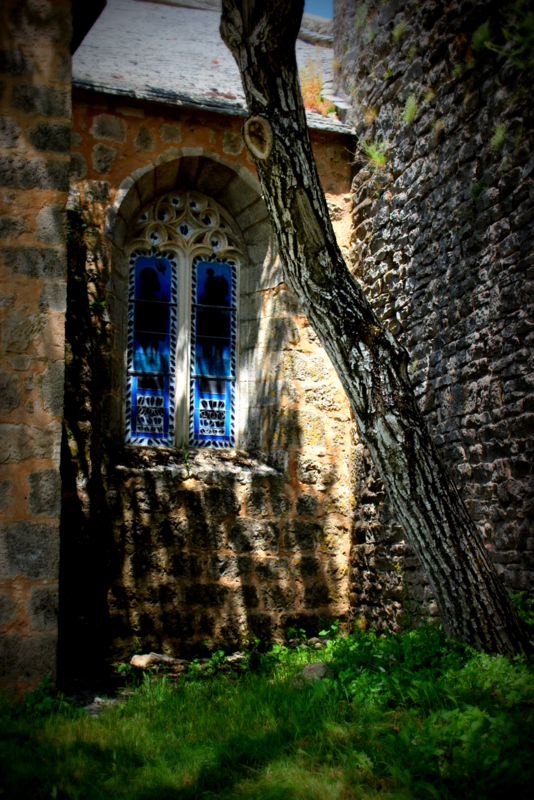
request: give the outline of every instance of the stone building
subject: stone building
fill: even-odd
[[[81,674],[139,647],[185,655],[219,643],[282,639],[291,628],[313,633],[335,618],[347,628],[358,620],[396,629],[407,609],[434,614],[431,597],[357,435],[337,377],[283,277],[255,170],[240,135],[246,109],[236,66],[218,36],[217,0],[109,0],[96,22],[74,2],[75,39],[83,41],[69,62],[70,3],[62,0],[11,2],[2,6],[0,155],[1,317],[0,596],[1,680],[24,686],[56,672]],[[318,19],[304,18],[296,54],[309,80],[316,71],[336,79],[324,87],[338,115],[307,112],[312,144],[342,252],[382,318],[410,350],[413,382],[439,446],[510,589],[532,591],[532,272],[530,132],[533,118],[521,65],[483,45],[486,34],[499,43],[499,9],[489,2],[335,2],[333,36]]]

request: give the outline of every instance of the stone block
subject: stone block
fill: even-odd
[[[15,632],[11,632],[3,635],[0,639],[0,678],[8,681],[19,682],[40,682],[45,676],[49,676],[54,682],[56,677],[57,637],[56,633],[43,633],[23,636]]]
[[[277,552],[279,547],[280,531],[279,527],[274,522],[268,521],[242,519],[238,519],[231,527],[228,537],[229,543],[233,550],[239,553],[271,551],[269,552]]]
[[[21,129],[16,121],[9,117],[0,117],[0,146],[7,148],[11,148],[16,147],[21,135]]]
[[[96,181],[88,181],[85,188],[85,198],[88,202],[104,204],[110,201],[110,186],[109,182],[102,180]]]
[[[189,606],[199,606],[205,608],[216,608],[222,606],[225,602],[229,593],[229,589],[225,586],[214,584],[193,584],[185,587],[184,596],[185,604]]]
[[[0,217],[0,239],[3,239],[11,237],[18,237],[22,231],[27,230],[24,223],[23,219],[11,216],[5,215]]]
[[[291,520],[286,523],[286,530],[284,536],[284,550],[310,551],[315,550],[318,539],[322,531],[322,525],[314,522]]]
[[[2,251],[2,258],[5,265],[14,273],[28,277],[42,279],[44,278],[66,280],[67,265],[66,251],[48,248],[20,247],[5,247]]]
[[[188,520],[189,532],[189,543],[191,547],[200,549],[217,551],[224,545],[224,530],[223,526],[206,520],[191,518]]]
[[[69,176],[73,181],[81,180],[87,176],[87,163],[85,157],[80,153],[71,153],[69,169]]]
[[[181,123],[164,123],[160,125],[159,131],[162,142],[167,143],[177,143],[181,142],[182,138],[181,133]]]
[[[28,55],[18,48],[0,51],[0,74],[18,77],[26,76],[33,73],[35,69],[35,64]]]
[[[240,590],[245,608],[249,609],[258,608],[260,599],[256,585],[249,585],[245,584],[241,586]]]
[[[45,281],[42,286],[41,294],[39,298],[39,308],[44,311],[48,310],[60,312],[65,312],[66,304],[66,298],[67,290],[66,283],[57,281]]]
[[[304,607],[312,609],[318,609],[329,605],[333,599],[330,587],[325,583],[315,583],[310,585],[306,586],[305,590],[303,603]]]
[[[292,566],[292,575],[300,579],[307,579],[315,577],[321,573],[321,561],[316,556],[308,555],[304,555],[294,559]]]
[[[7,479],[2,479],[0,482],[0,511],[6,511],[13,502],[13,484],[11,480]]]
[[[320,508],[320,500],[316,495],[308,494],[300,494],[297,498],[295,506],[295,511],[298,516],[309,516],[314,517],[318,512]]]
[[[222,148],[224,153],[235,155],[239,155],[243,149],[244,145],[244,141],[241,134],[234,134],[226,130],[222,135]]]
[[[291,584],[274,583],[276,584],[262,584],[261,589],[261,595],[264,608],[271,612],[282,611],[287,611],[294,610],[296,606],[297,594],[295,587]]]
[[[260,486],[252,486],[249,491],[246,498],[246,507],[247,515],[254,516],[264,516],[268,514],[267,496],[264,488]]]
[[[59,459],[61,436],[61,422],[51,422],[46,426],[40,427],[21,424],[0,424],[0,463],[17,462],[33,457],[50,459],[58,463]]]
[[[69,188],[69,163],[65,161],[37,159],[28,159],[13,155],[0,156],[0,186],[12,188],[29,189],[35,188],[40,189],[54,189],[60,191],[67,192]]]
[[[239,568],[238,561],[235,557],[227,556],[221,556],[217,555],[209,558],[208,562],[207,573],[210,578],[214,580],[218,580],[221,578],[237,578],[239,575]]]
[[[258,638],[262,641],[267,642],[272,639],[273,631],[273,622],[269,614],[259,613],[249,613],[247,616],[247,625],[249,636]]]
[[[94,138],[114,141],[119,142],[124,142],[126,138],[127,128],[125,121],[119,117],[107,114],[101,114],[94,117],[92,126],[90,132]]]
[[[34,587],[31,591],[27,607],[28,616],[33,630],[53,630],[57,628],[58,622],[58,591],[57,587]]]
[[[27,480],[30,490],[28,497],[28,509],[31,515],[36,516],[42,514],[51,517],[59,517],[61,509],[61,478],[58,470],[53,468],[48,468],[32,472],[27,476]]]
[[[100,143],[93,147],[92,154],[92,160],[95,171],[102,174],[108,173],[115,160],[117,154],[117,150],[110,146]]]
[[[152,135],[149,129],[145,126],[141,126],[136,137],[135,142],[135,147],[138,152],[150,152],[154,150],[154,144]]]
[[[2,593],[0,596],[0,627],[8,625],[14,621],[18,612],[18,604],[11,595]]]
[[[3,352],[8,353],[24,353],[27,349],[31,341],[35,338],[36,332],[35,318],[18,310],[12,310],[2,322],[0,332]]]
[[[58,153],[69,153],[70,149],[70,125],[65,123],[55,122],[43,122],[29,128],[27,135],[30,142],[37,150],[42,151]]]
[[[37,216],[37,222],[35,235],[37,240],[49,245],[64,244],[66,241],[66,214],[64,205],[60,203],[53,203],[43,208]]]
[[[176,186],[176,181],[180,166],[180,159],[175,158],[165,163],[157,165],[156,170],[156,190],[158,194],[170,191]]]
[[[233,486],[226,486],[224,487],[209,487],[203,493],[202,501],[205,509],[208,516],[225,516],[231,514],[237,514],[241,507],[241,503],[237,495]]]
[[[37,579],[42,578],[57,580],[59,567],[59,526],[49,524],[25,521],[19,521],[11,523],[0,523],[0,576],[10,578],[20,575],[24,577]]]
[[[12,87],[11,100],[11,105],[29,114],[70,119],[71,115],[71,101],[70,92],[63,89],[51,88],[40,85],[16,84]]]
[[[236,222],[243,233],[248,228],[261,222],[267,222],[269,219],[268,213],[263,198],[259,197],[255,202],[250,205],[241,213],[236,218]]]
[[[58,361],[56,362],[49,362],[47,367],[39,382],[40,386],[40,393],[45,406],[49,412],[55,416],[61,416],[63,412],[64,384],[64,361]]]
[[[271,580],[277,581],[289,579],[289,561],[287,558],[267,557],[263,557],[254,560],[254,569],[256,574],[260,581]]]
[[[0,415],[6,415],[19,406],[22,394],[22,382],[18,376],[7,372],[0,372]]]

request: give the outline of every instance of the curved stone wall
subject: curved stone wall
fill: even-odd
[[[534,591],[534,374],[533,331],[534,322],[532,204],[534,181],[532,73],[520,66],[531,53],[507,57],[503,28],[518,32],[522,20],[510,4],[486,2],[366,2],[336,0],[334,22],[338,88],[352,99],[348,119],[359,135],[352,188],[353,218],[352,267],[378,314],[409,349],[413,384],[435,439],[510,591]],[[404,570],[408,601],[430,599],[424,581],[389,510],[385,497],[362,448],[359,465],[358,543],[353,549],[353,608],[372,618],[396,620]]]

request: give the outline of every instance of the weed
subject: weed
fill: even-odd
[[[387,147],[386,143],[382,141],[368,142],[360,139],[359,142],[362,149],[371,164],[374,168],[383,168],[386,162],[386,156],[385,152]]]
[[[323,77],[321,67],[319,63],[315,63],[312,59],[308,59],[306,68],[300,70],[300,80],[302,95],[305,107],[309,110],[325,115],[329,112],[332,107],[322,96]]]
[[[509,57],[517,68],[521,70],[534,67],[534,13],[531,0],[518,0],[507,5],[501,12],[503,23],[501,32],[506,44],[501,46],[490,41],[484,42],[487,48],[502,55]]]
[[[486,188],[486,183],[482,180],[480,180],[474,184],[471,189],[471,197],[472,203],[475,208],[478,203],[479,199],[482,193]]]
[[[417,47],[416,45],[412,45],[409,49],[406,55],[408,62],[411,62],[416,54],[417,54]]]
[[[490,145],[491,149],[494,154],[498,154],[503,147],[506,136],[506,126],[501,123],[499,124],[495,124],[493,134],[490,141]]]
[[[386,81],[390,80],[393,76],[393,70],[390,68],[388,68],[384,74],[383,78],[385,82]]]
[[[534,627],[534,610],[532,600],[527,596],[526,592],[522,591],[511,595],[511,600],[521,620],[529,627]]]
[[[418,107],[417,101],[414,94],[410,94],[407,99],[402,116],[407,126],[410,126],[414,120],[417,113]]]
[[[454,65],[451,75],[453,79],[458,79],[462,75],[465,68],[465,66],[463,63],[459,62]]]
[[[376,119],[378,115],[377,109],[373,107],[366,107],[363,112],[365,121],[368,126],[372,124]]]
[[[406,26],[406,21],[402,20],[392,29],[392,35],[395,41],[398,43],[402,37],[404,33]]]
[[[490,29],[489,23],[485,22],[479,26],[472,36],[471,44],[472,50],[476,53],[480,53],[483,49],[487,47],[491,40]]]
[[[97,718],[60,709],[37,715],[24,706],[16,713],[7,702],[0,706],[0,771],[4,796],[17,800],[28,798],[83,798],[87,800],[144,800],[149,797],[172,798],[257,798],[311,800],[357,797],[364,800],[403,798],[453,800],[492,800],[508,796],[523,800],[530,799],[534,773],[533,669],[522,659],[509,660],[483,654],[448,639],[440,625],[425,625],[396,636],[358,629],[349,637],[332,639],[320,652],[276,645],[266,656],[257,656],[261,668],[238,675],[225,672],[223,650],[216,651],[204,669],[184,673],[175,685],[166,675],[147,675],[126,701],[105,707]],[[313,658],[329,662],[332,677],[298,689],[291,679]]]
[[[357,34],[362,30],[366,23],[368,15],[368,7],[364,4],[360,4],[357,9],[355,22],[354,23],[354,29]]]

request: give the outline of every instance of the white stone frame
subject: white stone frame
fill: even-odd
[[[245,257],[241,234],[231,217],[215,200],[198,191],[175,189],[160,196],[140,211],[127,234],[124,251],[128,259],[134,251],[171,253],[176,257],[178,282],[177,333],[174,411],[174,444],[178,447],[199,446],[190,443],[189,404],[190,391],[191,311],[192,262],[197,257],[210,259],[214,256],[235,264],[237,275],[234,290],[236,301],[236,317],[239,321],[239,277]],[[238,427],[235,422],[238,417],[239,396],[236,375],[234,379],[235,404],[234,417],[234,444],[225,444],[224,447],[237,447]],[[235,369],[239,361],[239,329],[236,336]],[[129,424],[127,407],[124,414],[126,430]],[[143,442],[133,442],[139,446]]]

